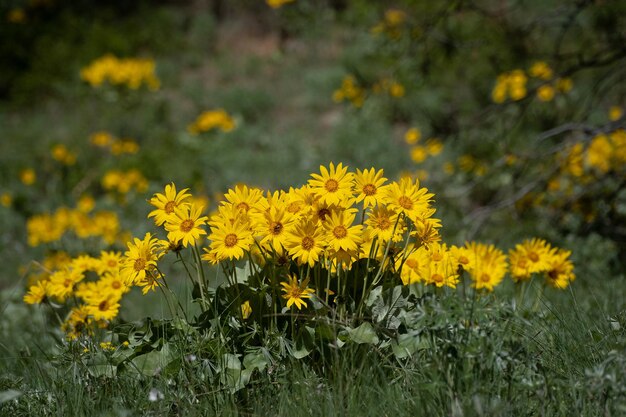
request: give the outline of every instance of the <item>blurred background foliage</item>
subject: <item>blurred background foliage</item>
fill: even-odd
[[[410,1],[378,2],[362,0],[294,1],[273,9],[260,0],[110,1],[12,0],[0,4],[0,125],[3,135],[0,147],[0,178],[4,199],[0,220],[3,232],[0,250],[8,265],[0,277],[2,285],[12,285],[29,261],[41,258],[50,248],[28,248],[24,224],[32,215],[75,205],[82,195],[94,197],[97,208],[117,210],[122,228],[136,234],[144,232],[145,199],[171,180],[209,198],[214,208],[218,194],[239,182],[275,189],[303,183],[317,165],[339,160],[354,168],[383,167],[389,179],[412,174],[435,193],[446,241],[459,244],[468,239],[479,239],[507,246],[533,234],[572,249],[583,283],[585,276],[611,276],[623,286],[626,230],[626,200],[623,140],[626,66],[626,3],[618,1]],[[161,85],[157,92],[106,85],[94,88],[80,78],[81,68],[106,55],[152,59]],[[213,131],[196,136],[186,130],[202,111],[223,107],[237,125],[231,132]],[[146,189],[117,193],[102,185],[107,171],[137,169],[146,182]],[[139,152],[112,156],[90,144],[90,137],[101,130],[136,142]],[[55,160],[53,149],[60,144],[76,155],[75,164]],[[591,156],[597,138],[605,134],[609,144]],[[36,178],[30,185],[21,174],[30,169]],[[419,140],[407,138],[411,128],[419,132]]]

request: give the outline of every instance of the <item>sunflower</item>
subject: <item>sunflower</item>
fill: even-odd
[[[362,171],[358,169],[354,176],[356,193],[358,193],[356,200],[357,203],[363,200],[363,208],[373,207],[377,205],[383,190],[384,190],[384,184],[387,179],[383,177],[383,170],[381,169],[377,171],[373,168]]]
[[[215,254],[216,259],[220,260],[229,259],[240,259],[244,256],[244,252],[249,250],[254,243],[254,239],[251,231],[249,225],[245,223],[236,222],[232,224],[226,223],[213,228],[209,237],[211,244],[210,243],[211,253]]]
[[[343,167],[342,162],[335,166],[331,161],[329,169],[320,165],[320,171],[321,175],[315,173],[311,174],[312,179],[309,179],[308,184],[313,192],[318,196],[321,202],[330,205],[343,206],[346,200],[350,200],[353,196],[353,174],[346,171],[349,167]]]
[[[107,293],[100,294],[90,299],[90,300],[86,307],[89,314],[95,320],[111,320],[117,316],[119,311],[120,306],[119,302],[120,300],[120,296],[110,292],[105,292]]]
[[[348,252],[358,252],[358,247],[362,240],[362,231],[363,227],[359,225],[352,226],[356,215],[356,210],[352,209],[333,213],[323,222],[323,226],[326,231],[326,239],[329,246],[335,251],[344,250]]]
[[[299,310],[303,307],[301,306],[306,306],[306,302],[302,299],[310,298],[314,291],[313,289],[307,288],[308,284],[308,278],[303,281],[302,283],[298,283],[298,280],[296,276],[291,276],[288,280],[288,282],[281,282],[282,287],[283,285],[282,291],[286,293],[281,296],[287,300],[287,307],[290,308],[294,303]]]
[[[201,215],[203,206],[192,206],[181,208],[176,208],[174,216],[170,217],[165,224],[165,228],[168,232],[168,239],[172,242],[177,242],[182,241],[182,246],[194,245],[201,235],[205,235],[207,232],[200,227],[207,223],[208,217]]]
[[[186,188],[177,193],[175,184],[172,183],[165,186],[165,194],[156,193],[149,201],[149,203],[157,208],[148,214],[148,218],[153,217],[157,226],[160,226],[167,222],[170,217],[174,214],[176,208],[186,205],[188,200],[192,196],[187,193],[188,188]]]
[[[411,178],[403,178],[398,182],[394,182],[388,185],[385,189],[381,201],[398,214],[403,213],[415,223],[430,217],[435,212],[430,206],[434,194],[428,192],[427,188],[420,188],[417,178],[414,183]]]
[[[325,233],[323,228],[317,226],[313,221],[303,221],[287,234],[285,241],[285,247],[293,258],[300,264],[308,264],[311,268],[317,263],[326,245]]]
[[[128,242],[128,249],[122,259],[121,264],[120,275],[126,284],[130,285],[138,283],[144,280],[147,274],[150,274],[156,267],[156,262],[158,258],[156,251],[158,240],[152,236],[147,232],[143,240],[134,237],[134,242]]]

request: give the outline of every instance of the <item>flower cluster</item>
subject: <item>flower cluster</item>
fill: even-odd
[[[51,152],[52,158],[57,161],[64,165],[70,166],[75,164],[77,157],[75,153],[71,151],[63,144],[57,144],[52,147]]]
[[[140,193],[146,191],[148,187],[148,182],[141,172],[136,169],[131,169],[127,171],[115,170],[106,171],[101,181],[103,188],[108,191],[115,191],[120,194],[126,194],[133,190]]]
[[[386,94],[394,98],[399,98],[404,97],[406,91],[404,86],[396,80],[388,78],[384,78],[372,85],[372,92],[375,94]]]
[[[225,110],[220,108],[220,109],[205,111],[198,116],[194,123],[190,124],[187,129],[189,133],[196,135],[204,132],[208,132],[219,128],[221,131],[226,133],[232,131],[235,127],[235,121]]]
[[[296,0],[266,0],[266,4],[270,7],[274,9],[277,9],[281,7],[286,4],[294,2]]]
[[[106,131],[99,131],[90,135],[90,143],[96,147],[108,150],[113,155],[117,156],[127,154],[136,154],[139,150],[139,144],[134,140],[130,138],[118,138]]]
[[[422,135],[418,128],[409,128],[404,135],[404,139],[407,144],[411,146],[410,151],[411,160],[417,164],[424,162],[428,157],[439,155],[443,149],[443,144],[441,140],[437,138],[430,138],[425,141],[424,145],[419,145]]]
[[[405,11],[397,9],[387,9],[385,12],[382,20],[375,25],[370,31],[374,34],[384,34],[389,38],[395,40],[399,39],[402,35],[403,30],[406,25],[408,17]]]
[[[536,95],[539,100],[545,102],[553,100],[557,92],[566,93],[572,89],[573,83],[570,78],[555,78],[552,68],[546,63],[542,61],[537,61],[531,66],[527,74],[521,69],[517,69],[504,73],[499,76],[492,92],[492,100],[496,103],[503,103],[509,98],[514,101],[520,100],[527,96],[528,92],[528,85],[529,77],[536,79],[541,83],[536,86]]]
[[[73,232],[78,238],[101,237],[106,243],[113,243],[118,237],[120,233],[120,226],[118,217],[115,212],[103,210],[92,213],[90,208],[84,205],[74,209],[66,207],[62,207],[58,209],[53,213],[47,213],[35,215],[31,217],[27,220],[27,234],[28,244],[33,247],[42,244],[58,241],[68,232]]]
[[[368,292],[378,285],[399,285],[455,289],[467,276],[476,292],[490,292],[500,284],[509,270],[515,282],[528,281],[533,274],[544,274],[547,285],[564,289],[574,278],[573,265],[569,259],[570,252],[555,248],[540,239],[525,241],[509,252],[509,258],[495,246],[470,241],[461,247],[442,243],[440,235],[441,221],[434,217],[433,194],[410,177],[388,182],[383,171],[372,168],[352,172],[342,164],[330,164],[312,175],[305,185],[285,191],[266,192],[242,184],[228,191],[215,211],[209,217],[203,214],[204,206],[198,203],[186,188],[178,191],[174,183],[166,185],[164,192],[155,194],[149,202],[154,208],[147,216],[165,231],[166,240],[150,233],[129,240],[126,253],[102,252],[98,258],[82,255],[74,259],[64,256],[49,261],[47,274],[41,274],[25,296],[26,303],[39,303],[48,298],[60,303],[76,301],[63,327],[70,338],[117,317],[122,295],[136,285],[145,294],[165,285],[165,278],[159,265],[167,254],[173,253],[184,263],[182,252],[189,249],[196,264],[198,286],[203,302],[205,282],[203,261],[223,269],[231,286],[243,282],[234,275],[237,262],[246,262],[245,270],[260,277],[245,284],[246,290],[228,303],[237,306],[234,313],[242,320],[251,319],[256,308],[268,308],[252,302],[254,292],[273,294],[274,311],[307,308],[310,302],[333,304],[350,297],[356,305],[366,299]],[[55,218],[37,230],[48,230],[58,222]],[[88,201],[82,204],[89,209]]]
[[[131,89],[136,90],[144,85],[153,90],[158,90],[160,86],[160,81],[155,73],[155,63],[152,59],[126,58],[121,59],[109,54],[95,60],[86,67],[81,70],[80,74],[82,79],[94,87],[99,87],[105,83],[108,83],[115,86],[123,86]]]
[[[343,80],[340,88],[334,91],[332,97],[335,102],[349,101],[354,107],[359,108],[364,104],[366,96],[366,90],[360,86],[356,79],[353,75],[346,75]]]

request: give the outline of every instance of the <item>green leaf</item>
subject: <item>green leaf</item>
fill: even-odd
[[[416,334],[400,334],[397,340],[392,340],[392,349],[395,356],[399,359],[405,358],[413,355],[418,349],[420,345],[420,337]]]
[[[157,351],[156,350],[136,357],[132,360],[133,368],[140,373],[147,376],[154,376],[167,368],[168,365],[176,360],[177,356],[168,343],[166,343],[161,350]]]
[[[358,327],[354,329],[349,329],[349,336],[352,341],[358,344],[376,344],[380,341],[372,325],[368,322],[364,322]]]
[[[249,353],[244,356],[243,363],[244,368],[251,371],[257,369],[262,372],[268,364],[268,360],[265,355],[260,351],[256,351],[258,352]]]
[[[0,392],[0,404],[16,399],[22,395],[24,394],[20,391],[19,391],[11,389]]]

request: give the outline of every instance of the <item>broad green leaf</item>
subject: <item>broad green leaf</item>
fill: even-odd
[[[372,326],[369,322],[364,322],[358,327],[349,331],[349,336],[352,341],[358,344],[376,344],[380,341],[375,331]]]

